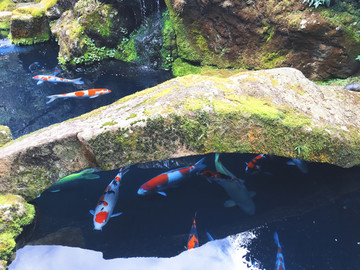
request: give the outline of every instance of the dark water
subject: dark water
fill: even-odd
[[[92,218],[88,209],[94,209],[99,198],[118,171],[99,172],[100,179],[90,180],[80,179],[62,186],[60,192],[54,193],[46,191],[33,202],[38,208],[38,216],[35,228],[28,235],[28,241],[34,241],[67,226],[80,229],[81,233],[73,236],[67,234],[66,238],[82,239],[82,247],[103,252],[104,258],[144,256],[170,257],[178,254],[184,250],[194,214],[197,210],[197,221],[200,245],[207,243],[206,232],[210,232],[214,238],[218,239],[252,229],[256,231],[257,237],[249,247],[250,252],[249,257],[259,259],[266,269],[273,269],[276,256],[276,249],[273,239],[274,230],[278,232],[284,255],[287,269],[360,269],[360,184],[359,180],[360,168],[345,169],[325,164],[308,163],[309,173],[303,174],[294,166],[285,165],[288,159],[277,157],[266,160],[262,173],[255,175],[245,175],[245,161],[249,161],[255,155],[241,154],[222,154],[220,158],[225,166],[236,175],[245,180],[248,190],[255,191],[256,214],[252,216],[246,215],[239,207],[225,208],[222,204],[229,198],[221,186],[197,176],[188,179],[177,188],[167,190],[168,197],[157,195],[142,198],[137,194],[137,190],[142,184],[158,174],[169,170],[169,168],[151,168],[151,164],[132,166],[123,179],[119,200],[113,213],[123,211],[121,216],[112,218],[104,227],[102,231],[94,231]],[[189,157],[176,160],[180,164],[192,164],[202,157]],[[207,169],[214,170],[214,155],[206,155]]]
[[[80,115],[102,106],[110,104],[123,97],[146,88],[154,86],[171,78],[171,74],[167,71],[150,69],[144,66],[138,66],[117,61],[104,61],[97,65],[72,71],[64,71],[56,76],[70,79],[82,77],[85,85],[43,83],[39,85],[31,78],[36,75],[51,74],[57,65],[58,46],[53,42],[27,47],[21,47],[10,45],[5,40],[0,40],[0,124],[9,126],[15,138],[46,126],[66,120]],[[49,104],[45,104],[48,100],[46,96],[82,90],[92,88],[106,88],[112,90],[110,94],[92,99],[78,99],[56,100]],[[39,62],[41,66],[32,73],[28,66],[35,62]]]

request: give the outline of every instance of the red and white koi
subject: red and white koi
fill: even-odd
[[[85,83],[82,80],[81,82],[81,78],[72,79],[68,79],[57,77],[54,75],[37,75],[31,78],[37,81],[38,79],[37,85],[39,85],[45,82],[60,83],[58,82],[64,83],[83,84]],[[55,73],[53,74],[56,74],[56,70]]]
[[[90,210],[90,213],[94,216],[93,221],[94,226],[94,230],[102,230],[102,227],[106,225],[110,218],[118,216],[122,214],[122,212],[112,214],[119,196],[119,190],[123,176],[128,172],[128,167],[125,168],[120,168],[119,172],[106,188],[103,194],[100,198],[95,209],[96,210]]]
[[[248,162],[245,162],[246,166],[245,171],[246,173],[256,171],[257,169],[257,171],[261,169],[261,165],[260,162],[266,157],[265,154],[259,154],[257,156],[247,163]]]
[[[46,97],[50,99],[45,103],[48,104],[52,102],[56,99],[61,98],[65,99],[70,98],[75,98],[79,99],[88,98],[95,98],[99,96],[111,93],[111,90],[105,89],[87,89],[89,90],[85,90],[67,93],[55,95],[48,96]]]
[[[164,190],[179,185],[184,179],[191,176],[198,171],[202,170],[207,166],[202,162],[206,159],[204,157],[195,164],[191,166],[185,167],[180,168],[163,173],[153,178],[145,183],[140,187],[138,191],[138,195],[144,195],[154,193],[158,193],[166,197],[166,193],[162,191]]]
[[[189,250],[194,248],[199,247],[199,243],[197,230],[196,223],[196,214],[198,213],[195,213],[195,216],[194,216],[192,225],[190,231],[187,244],[187,249]]]
[[[275,232],[274,235],[275,244],[277,245],[277,257],[275,265],[275,270],[285,270],[284,258],[282,252],[281,246],[279,240],[277,232]]]

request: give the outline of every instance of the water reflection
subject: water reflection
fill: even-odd
[[[203,176],[195,174],[181,182],[176,188],[166,189],[167,197],[156,193],[149,196],[138,196],[137,191],[142,185],[151,179],[168,171],[172,163],[176,166],[190,165],[203,158],[198,156],[167,161],[151,163],[132,166],[122,179],[117,203],[114,208],[114,213],[123,212],[121,216],[113,218],[104,226],[102,231],[93,231],[93,220],[89,210],[94,208],[99,197],[104,191],[109,183],[119,171],[97,172],[98,179],[79,179],[67,182],[57,194],[46,190],[34,203],[38,209],[38,218],[33,231],[28,236],[28,243],[42,244],[40,239],[68,227],[77,229],[77,233],[67,235],[67,241],[72,237],[86,248],[103,252],[104,258],[143,256],[170,257],[183,252],[189,237],[189,228],[195,212],[199,246],[208,242],[208,232],[215,239],[220,239],[246,231],[251,230],[256,232],[256,237],[249,245],[248,260],[254,261],[259,260],[264,268],[271,269],[275,264],[277,247],[274,243],[274,232],[278,233],[285,262],[287,269],[339,269],[345,265],[347,270],[360,265],[359,250],[360,236],[359,229],[360,197],[359,168],[344,169],[326,164],[307,163],[308,173],[304,174],[297,167],[287,164],[292,160],[275,156],[264,159],[259,173],[255,174],[246,173],[246,163],[258,156],[247,154],[221,154],[219,158],[223,167],[236,176],[249,191],[257,193],[251,197],[256,207],[255,215],[250,215],[237,205],[233,207],[224,207],[224,203],[229,199],[229,195],[220,184],[207,181]],[[215,162],[215,154],[205,155],[206,170],[217,172]],[[58,239],[51,244],[63,244]]]

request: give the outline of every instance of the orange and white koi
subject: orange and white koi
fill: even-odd
[[[281,246],[279,240],[277,232],[275,232],[274,235],[275,244],[277,245],[277,257],[275,265],[275,270],[285,270],[284,258],[282,252]]]
[[[96,210],[90,210],[90,213],[94,216],[93,218],[94,230],[102,230],[102,227],[106,225],[110,218],[118,216],[122,214],[122,212],[117,213],[113,214],[114,209],[117,201],[118,200],[119,190],[123,176],[128,172],[128,167],[124,168],[120,168],[119,172],[106,188],[103,194],[100,198],[95,209]]]
[[[154,193],[158,193],[166,197],[166,193],[162,191],[168,188],[174,187],[181,183],[184,179],[191,176],[198,171],[202,170],[207,166],[202,162],[206,159],[204,157],[195,164],[191,166],[185,167],[180,168],[163,173],[153,178],[145,183],[140,187],[138,191],[138,195],[144,195]]]
[[[189,250],[194,248],[199,247],[199,243],[197,230],[196,223],[196,214],[198,213],[195,213],[195,216],[194,216],[192,225],[190,231],[187,244],[187,249]]]
[[[65,83],[82,84],[85,82],[81,81],[81,78],[72,79],[68,79],[57,77],[53,75],[37,75],[31,78],[37,81],[38,79],[37,85],[39,85],[45,82],[60,83],[58,82]]]
[[[95,98],[101,95],[103,95],[111,93],[111,90],[105,89],[87,89],[89,90],[85,90],[67,93],[55,95],[48,96],[46,97],[50,99],[45,103],[48,104],[52,102],[56,99],[61,98],[65,99],[70,98],[75,98],[79,99],[88,98]]]
[[[259,154],[257,156],[247,163],[248,162],[245,162],[246,166],[245,171],[246,173],[256,171],[254,170],[259,170],[261,169],[261,165],[260,162],[266,157],[265,154]]]

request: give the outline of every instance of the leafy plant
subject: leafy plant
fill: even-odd
[[[320,5],[326,5],[328,8],[330,5],[330,0],[303,0],[303,4],[304,3],[308,2],[309,4],[309,6],[315,5],[313,6],[316,8]]]

